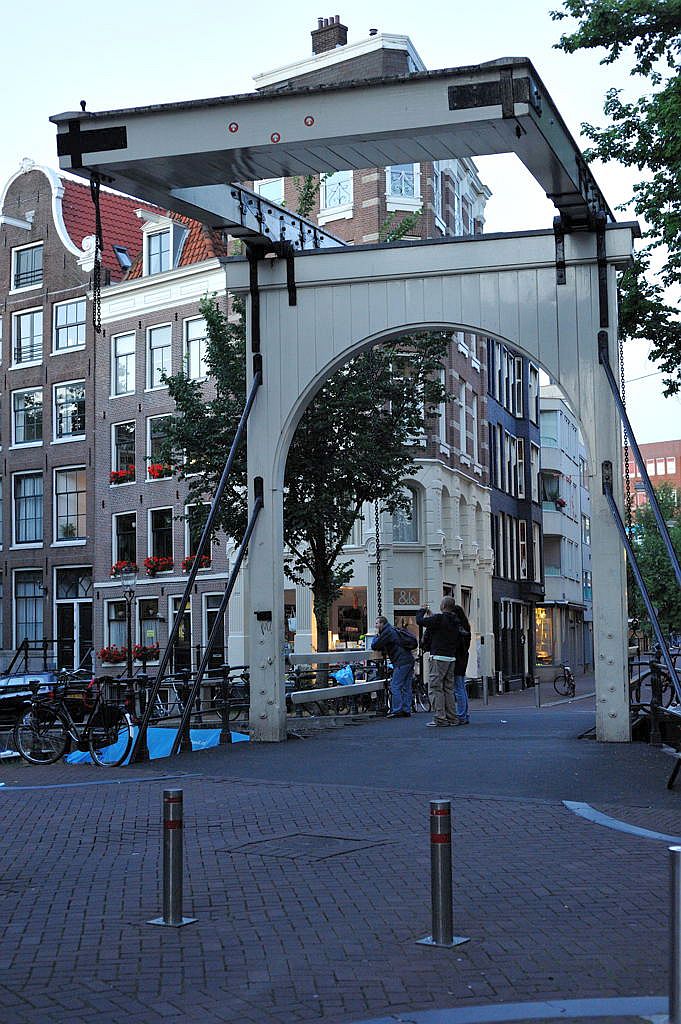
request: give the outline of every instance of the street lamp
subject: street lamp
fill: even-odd
[[[132,632],[132,606],[136,592],[135,588],[137,581],[137,577],[135,573],[124,573],[121,578],[124,586],[123,595],[126,602],[126,672],[128,679],[132,679],[133,669]]]

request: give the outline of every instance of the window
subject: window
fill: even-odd
[[[61,351],[84,346],[86,341],[86,302],[84,298],[79,300],[63,303],[55,306],[54,323],[54,351]]]
[[[559,447],[558,438],[558,414],[557,410],[552,410],[548,411],[541,411],[540,416],[540,424],[541,444],[546,447],[550,447],[555,448]]]
[[[127,630],[126,601],[109,601],[107,604],[107,646],[115,646],[122,650],[127,648]]]
[[[14,486],[14,516],[15,544],[34,543],[43,541],[43,480],[42,473],[16,474],[13,480]]]
[[[169,375],[171,371],[171,325],[162,326],[149,328],[147,332],[148,348],[148,374],[147,385],[149,389],[164,386],[161,378],[164,374]]]
[[[656,458],[656,469],[657,475],[665,475],[666,468],[665,463],[665,458]]]
[[[135,478],[135,422],[130,422],[113,424],[112,467],[112,483],[134,482]]]
[[[140,643],[146,647],[159,646],[159,629],[158,606],[158,599],[152,598],[139,599],[139,613]]]
[[[253,191],[270,202],[279,205],[283,205],[284,199],[284,178],[269,178],[260,180],[254,181]]]
[[[204,648],[206,647],[210,636],[220,615],[220,609],[222,598],[222,594],[203,594],[203,601],[204,620],[202,640]],[[224,663],[224,616],[223,623],[211,653],[209,667],[218,667]]]
[[[172,508],[150,509],[150,556],[157,558],[173,558],[172,529]]]
[[[163,462],[163,449],[167,439],[167,428],[172,418],[169,414],[164,416],[150,417],[148,421],[148,439],[147,443],[148,455],[147,475],[148,479],[158,479],[170,475],[171,469]]]
[[[399,164],[386,168],[387,182],[387,195],[413,198],[419,194],[416,190],[416,181],[415,164]]]
[[[459,446],[462,454],[467,454],[467,449],[466,413],[466,386],[465,382],[461,382],[459,386]]]
[[[582,540],[583,544],[587,545],[591,545],[590,522],[590,517],[582,514]]]
[[[443,221],[442,187],[442,176],[439,167],[434,162],[433,167],[433,207],[435,215],[439,220]]]
[[[528,387],[528,414],[530,419],[534,424],[538,424],[539,400],[539,372],[536,366],[529,364]]]
[[[533,564],[533,576],[534,582],[541,582],[541,535],[539,523],[532,522],[532,542]]]
[[[114,562],[121,561],[136,563],[137,558],[136,539],[136,514],[132,512],[115,515],[113,532],[114,546]]]
[[[17,646],[25,639],[30,641],[43,640],[43,616],[44,594],[42,582],[42,573],[38,571],[17,571],[14,576],[15,596],[15,641]]]
[[[516,443],[517,459],[517,496],[521,498],[525,498],[525,444],[524,439],[518,438]]]
[[[527,525],[526,521],[522,519],[518,521],[518,535],[519,557],[519,579],[528,579],[527,541]]]
[[[12,290],[34,287],[41,284],[43,279],[43,243],[13,250]]]
[[[523,415],[523,362],[521,357],[515,357],[515,384],[514,405],[513,412],[516,417],[521,418]]]
[[[553,509],[562,499],[562,504],[565,505],[565,501],[560,496],[560,477],[557,473],[545,470],[541,472],[541,496],[543,505]]]
[[[207,327],[205,318],[200,318],[185,321],[185,373],[192,379],[204,379],[207,375],[206,355]]]
[[[0,548],[2,548],[4,542],[3,538],[4,530],[4,519],[3,496],[4,487],[2,478],[0,476]],[[2,596],[0,592],[0,603],[1,605]]]
[[[54,389],[54,436],[56,440],[66,440],[85,435],[85,389],[84,382],[74,382],[69,384],[56,385]]]
[[[393,516],[393,541],[399,543],[415,543],[418,539],[418,495],[414,489],[407,487],[404,492],[408,503],[407,509],[401,508],[396,510]]]
[[[666,470],[668,475],[674,475],[676,472],[676,457],[668,457],[666,460]]]
[[[151,233],[147,235],[146,270],[147,275],[152,275],[167,271],[171,269],[170,253],[170,242],[171,230],[169,226],[167,229],[162,231]]]
[[[539,502],[539,477],[540,449],[535,445],[530,442],[530,462],[531,484],[531,501]]]
[[[646,462],[646,466],[647,472],[649,477],[655,477],[655,460],[649,460]]]
[[[322,209],[328,209],[351,206],[353,199],[353,182],[352,171],[345,170],[326,175],[321,186],[321,203]]]
[[[474,394],[472,397],[471,409],[472,419],[472,453],[474,464],[479,464],[479,442],[478,431],[479,427],[478,416],[478,397]]]
[[[55,541],[59,542],[86,539],[87,535],[86,524],[86,471],[84,467],[57,470],[55,474]]]
[[[13,443],[17,445],[24,444],[34,444],[42,442],[43,407],[42,388],[14,392],[12,397],[13,419]]]
[[[135,334],[131,333],[112,338],[112,394],[118,395],[134,393],[135,389]]]
[[[185,511],[186,521],[185,549],[188,557],[193,557],[196,553],[202,533],[203,527],[210,509],[208,504],[187,506]],[[202,557],[200,568],[206,568],[210,565],[211,557],[209,545],[208,551]]]
[[[13,361],[15,365],[42,361],[42,342],[43,320],[42,308],[16,314],[13,317]]]

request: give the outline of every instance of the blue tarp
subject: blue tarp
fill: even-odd
[[[147,730],[147,743],[151,759],[163,758],[169,755],[177,730],[169,728],[152,728]],[[193,751],[205,749],[219,745],[220,729],[191,729],[190,734]],[[74,751],[65,758],[66,763],[73,764],[92,763],[89,753],[84,751]],[[232,742],[249,741],[249,735],[236,732],[231,732]],[[137,728],[133,731],[137,736]]]

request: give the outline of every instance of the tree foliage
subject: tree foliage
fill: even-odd
[[[288,553],[285,569],[290,579],[304,583],[306,570],[310,573],[320,649],[325,649],[329,607],[351,577],[351,562],[342,559],[342,549],[364,503],[379,500],[389,512],[405,504],[402,481],[416,473],[413,442],[421,436],[447,394],[441,381],[440,368],[451,338],[443,333],[430,333],[402,338],[354,358],[326,382],[303,414],[289,451],[285,475],[284,532]],[[169,428],[166,455],[180,477],[189,479],[189,502],[209,502],[217,486],[245,399],[246,343],[242,302],[237,297],[232,304],[236,319],[228,319],[215,297],[206,297],[200,305],[208,327],[206,363],[216,395],[206,400],[203,385],[182,372],[166,379],[177,413]],[[218,516],[218,528],[237,541],[242,536],[247,522],[246,453],[243,445]]]
[[[556,21],[571,17],[579,21],[576,30],[562,35],[557,46],[570,54],[580,49],[606,49],[601,64],[610,64],[622,58],[631,60],[630,74],[646,80],[649,87],[635,102],[624,101],[620,89],[609,89],[603,106],[610,123],[603,128],[583,123],[582,130],[594,145],[585,154],[588,159],[615,160],[642,173],[634,187],[632,201],[636,214],[645,219],[648,248],[621,280],[623,318],[621,328],[623,338],[644,338],[652,342],[651,357],[662,365],[666,395],[681,390],[681,333],[674,309],[663,301],[662,288],[671,288],[675,295],[681,292],[681,81],[678,64],[681,47],[681,0],[563,0],[563,10],[551,12]],[[649,252],[660,247],[664,260],[658,285],[643,275],[650,270]]]
[[[637,508],[633,530],[637,561],[663,631],[681,632],[681,594],[665,547],[661,537],[650,504]],[[655,490],[663,517],[668,526],[673,545],[679,557],[681,557],[681,509],[679,505],[680,495],[668,484],[663,484]],[[648,617],[643,600],[632,574],[629,569],[629,616],[645,622]]]

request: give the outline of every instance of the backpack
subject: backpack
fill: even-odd
[[[416,649],[418,645],[418,642],[415,636],[407,629],[400,627],[395,627],[399,643],[405,650],[410,651]]]

